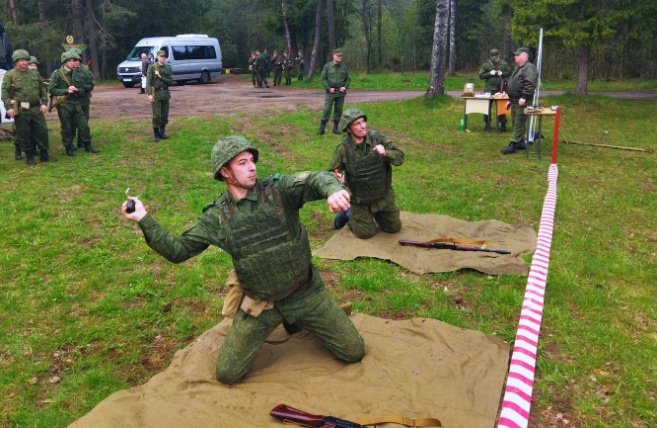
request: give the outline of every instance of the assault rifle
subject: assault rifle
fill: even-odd
[[[302,426],[324,428],[367,428],[367,427],[354,422],[330,416],[323,416],[310,414],[283,404],[278,404],[270,413],[271,416],[281,419],[283,422],[288,421],[298,424]]]
[[[510,254],[511,252],[507,250],[494,250],[478,246],[444,242],[435,242],[427,241],[427,242],[407,240],[399,240],[400,245],[415,246],[429,248],[442,249],[446,249],[460,251],[472,251],[491,252],[501,254]]]

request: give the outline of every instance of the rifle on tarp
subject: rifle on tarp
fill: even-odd
[[[302,426],[324,428],[368,428],[365,426],[346,420],[330,416],[323,416],[310,414],[283,404],[278,404],[270,413],[271,416],[281,419],[284,422],[288,421]]]
[[[459,251],[470,251],[491,252],[499,254],[511,254],[511,252],[507,250],[496,250],[485,248],[484,246],[480,246],[461,244],[454,242],[440,242],[440,240],[428,241],[398,240],[401,245],[440,249],[445,249]]]

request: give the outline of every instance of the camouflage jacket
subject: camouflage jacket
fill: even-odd
[[[489,60],[482,64],[479,73],[480,79],[485,80],[485,92],[493,93],[499,92],[502,79],[508,78],[511,74],[511,70],[509,64],[505,61],[500,59],[495,63]],[[493,76],[489,73],[493,70],[498,70],[502,72],[502,76]]]
[[[40,105],[47,105],[48,97],[46,86],[38,72],[31,70],[22,71],[14,68],[5,74],[2,83],[1,97],[6,110],[13,109],[12,100],[19,103],[18,107],[20,110],[20,103],[30,103],[29,112],[40,112]],[[11,84],[15,85],[12,96]]]

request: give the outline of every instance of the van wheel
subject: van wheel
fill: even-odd
[[[127,82],[123,82],[124,87],[127,88],[133,88],[135,84],[136,83]]]
[[[206,84],[210,83],[211,79],[210,73],[207,71],[203,71],[199,80],[197,81],[202,84]]]

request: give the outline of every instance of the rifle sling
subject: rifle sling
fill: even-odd
[[[384,416],[382,417],[375,417],[352,420],[352,421],[361,425],[371,425],[387,423],[393,423],[403,425],[409,427],[442,427],[441,422],[435,418],[411,418],[400,416]]]
[[[456,238],[440,238],[432,240],[425,242],[434,243],[450,243],[466,245],[472,245],[477,246],[483,248],[487,248],[487,241],[483,240],[468,240]]]

